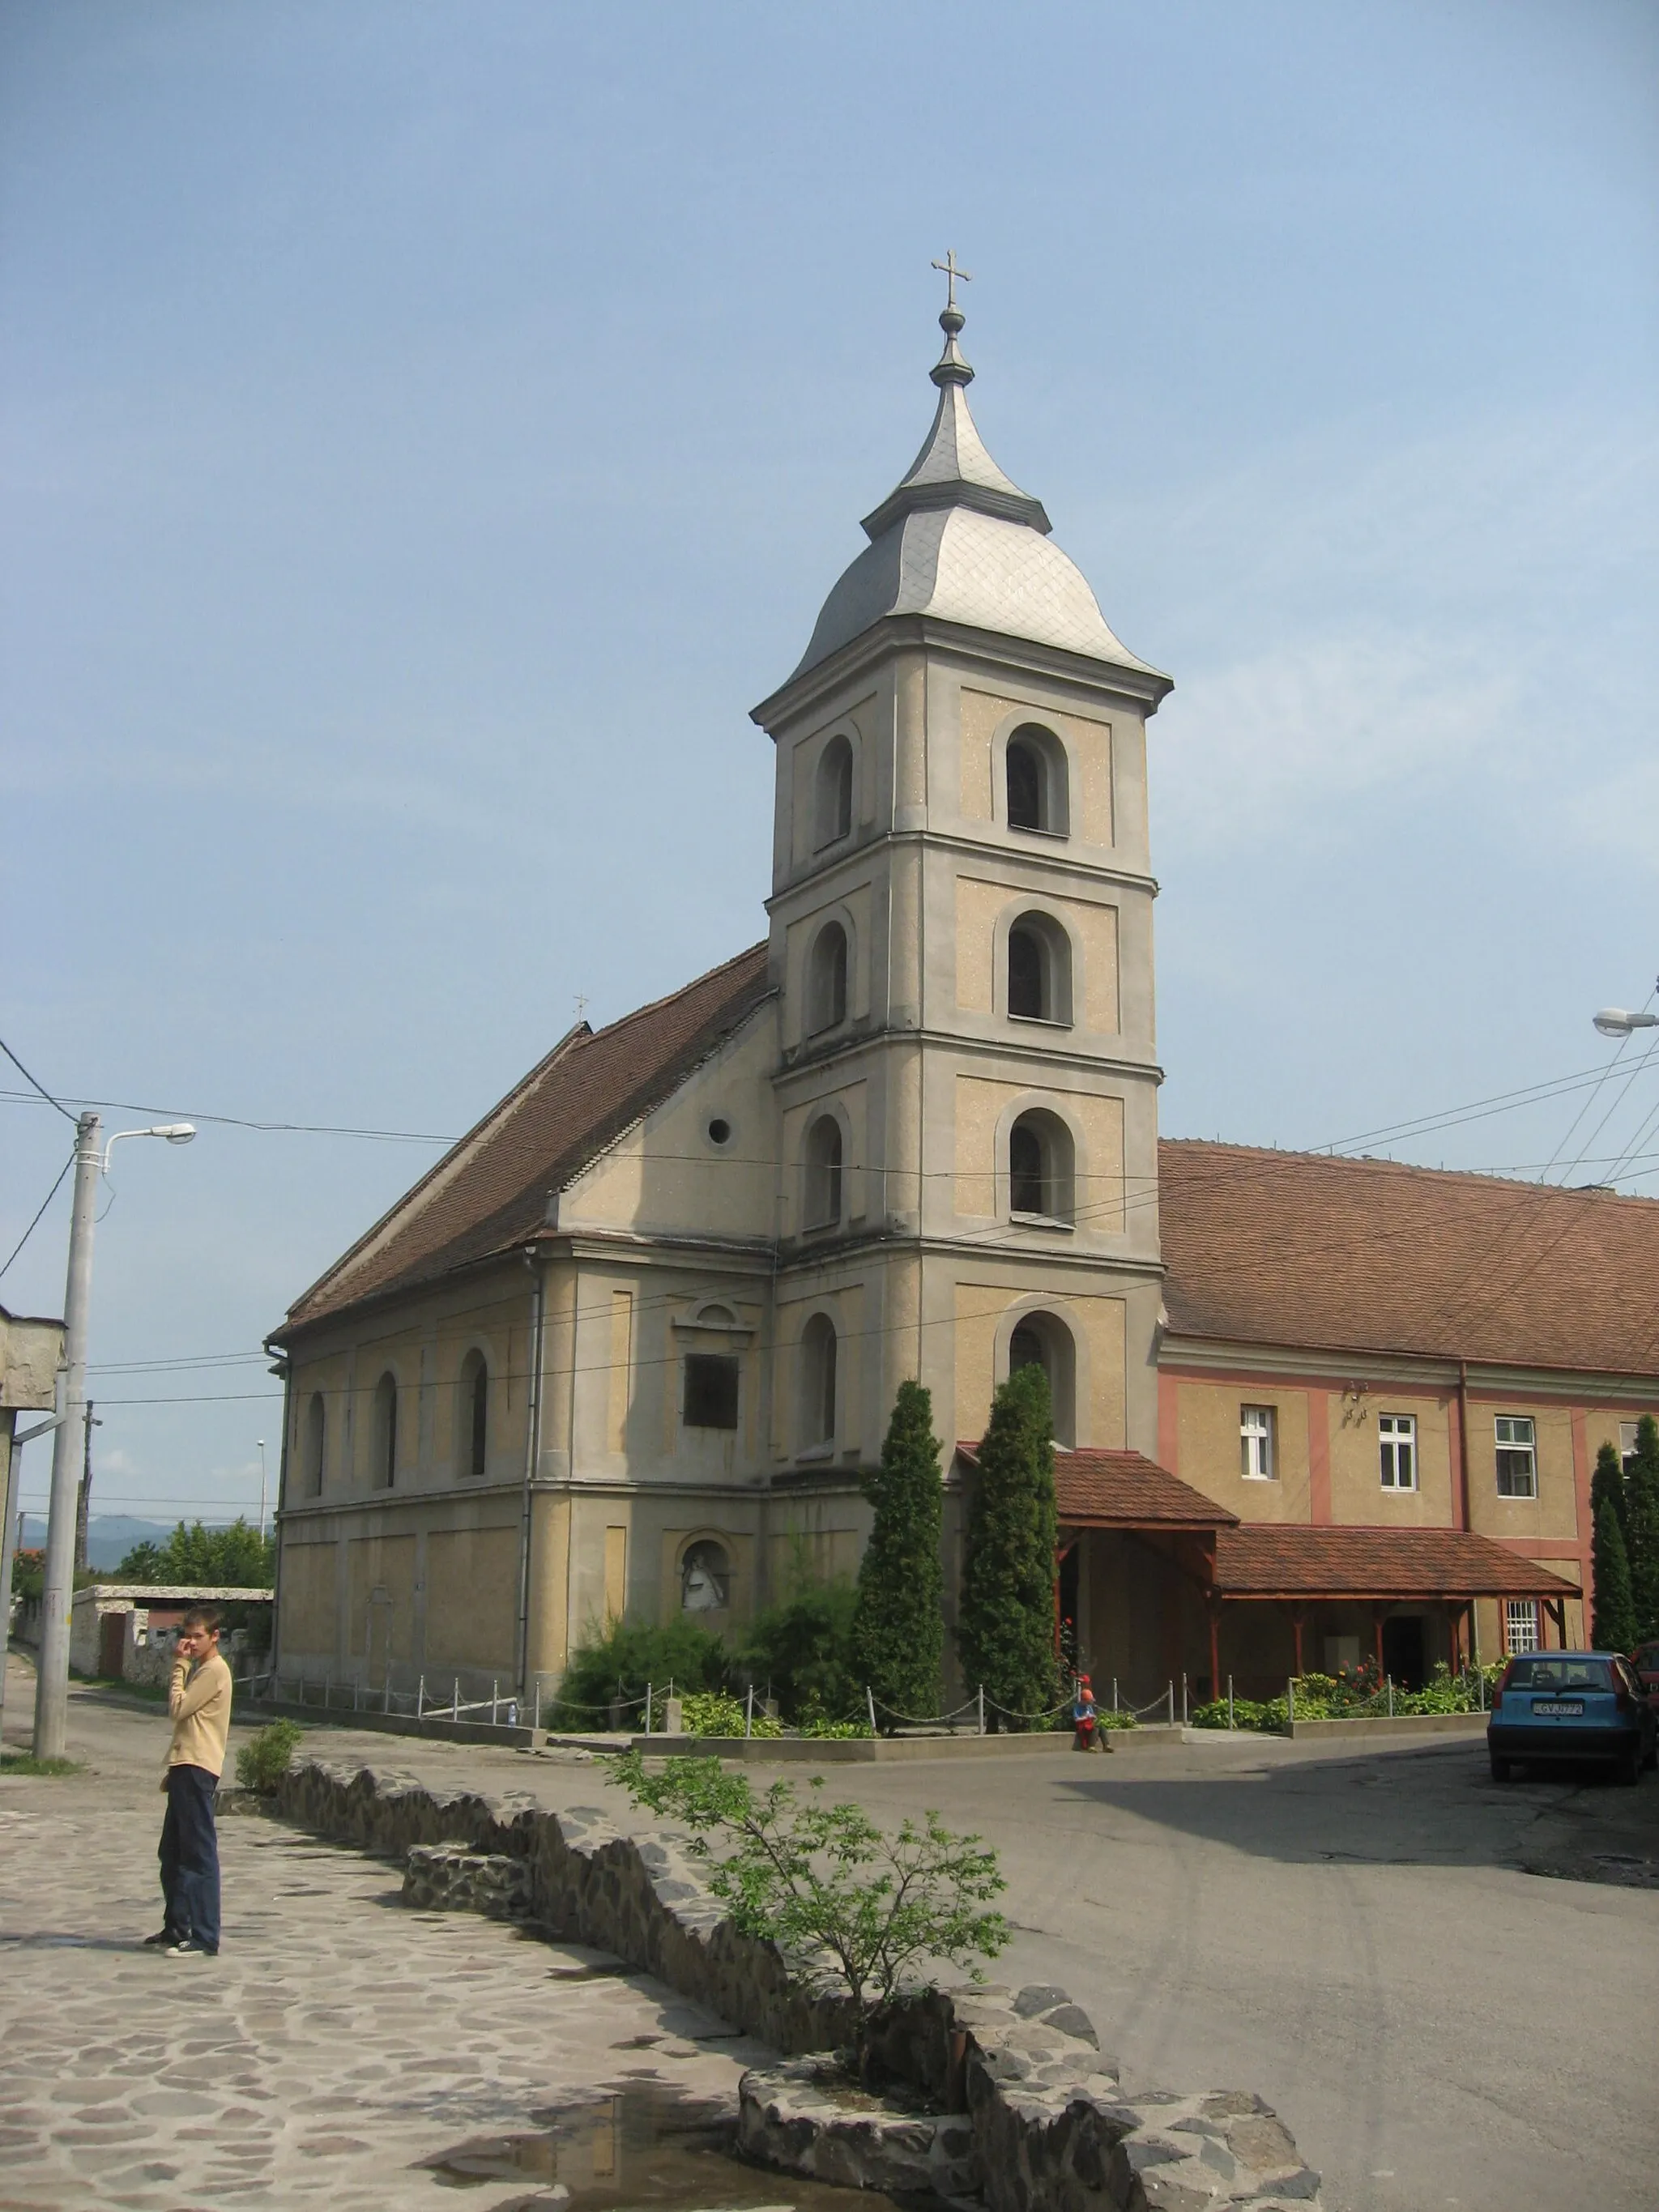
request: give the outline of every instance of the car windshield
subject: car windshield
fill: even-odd
[[[1539,1692],[1576,1690],[1605,1691],[1611,1686],[1609,1664],[1601,1659],[1567,1656],[1518,1658],[1513,1662],[1509,1687]]]

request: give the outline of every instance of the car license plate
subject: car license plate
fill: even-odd
[[[1532,1709],[1534,1715],[1548,1717],[1582,1717],[1585,1707],[1581,1700],[1548,1699],[1534,1698]]]

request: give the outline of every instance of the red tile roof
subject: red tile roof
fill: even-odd
[[[1250,1523],[1221,1529],[1217,1536],[1217,1583],[1222,1596],[1389,1600],[1577,1595],[1580,1585],[1480,1534],[1449,1529]]]
[[[674,1091],[690,1072],[720,1045],[768,994],[767,947],[762,943],[672,994],[596,1032],[579,1024],[291,1308],[278,1342],[296,1327],[338,1312],[368,1297],[426,1283],[461,1265],[509,1249],[544,1227],[548,1199],[600,1150]]]
[[[1176,1334],[1231,1341],[1357,1351],[1402,1352],[1513,1365],[1644,1375],[1659,1373],[1659,1201],[1380,1162],[1167,1139],[1159,1146],[1159,1218],[1170,1328]]]
[[[1063,1525],[1084,1527],[1220,1528],[1234,1523],[1238,1517],[1137,1451],[1087,1448],[1069,1451],[1055,1449],[1055,1492],[1060,1520]],[[957,1451],[971,1464],[977,1465],[977,1443],[958,1442]]]

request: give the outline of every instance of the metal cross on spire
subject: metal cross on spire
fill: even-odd
[[[962,270],[957,264],[953,249],[950,249],[944,261],[933,260],[931,264],[933,269],[947,275],[947,312],[956,310],[955,284],[957,280],[965,282],[973,281],[970,273]]]

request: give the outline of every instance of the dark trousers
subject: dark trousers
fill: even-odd
[[[220,1881],[214,1808],[218,1778],[204,1768],[184,1765],[171,1766],[167,1774],[167,1804],[159,1850],[167,1929],[179,1940],[191,1940],[205,1950],[216,1953],[220,1942]]]

